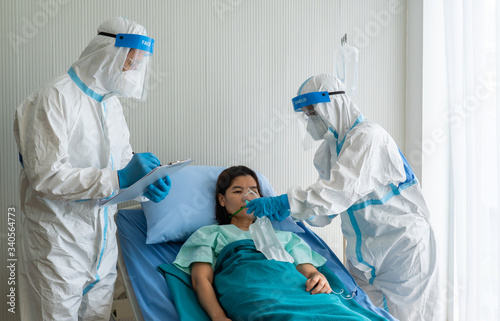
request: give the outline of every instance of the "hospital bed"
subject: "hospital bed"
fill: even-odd
[[[225,168],[219,167],[190,165],[172,176],[172,190],[165,200],[157,204],[151,202],[142,204],[142,208],[119,210],[116,218],[120,251],[118,265],[136,320],[180,320],[172,295],[163,276],[157,269],[159,265],[173,262],[186,237],[199,226],[215,223],[213,216],[215,185],[218,174]],[[308,243],[312,249],[327,259],[326,266],[342,280],[350,295],[364,307],[391,320],[395,320],[385,311],[373,305],[367,296],[356,284],[354,280],[341,262],[324,241],[304,224],[290,220],[280,223],[275,223],[277,228],[293,231]],[[263,175],[258,174],[263,196],[275,195],[268,181]],[[170,238],[169,233],[176,235]],[[187,230],[184,225],[190,225]]]

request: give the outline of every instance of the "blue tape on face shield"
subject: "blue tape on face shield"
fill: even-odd
[[[154,43],[154,39],[146,36],[135,34],[117,34],[115,44],[116,47],[121,47],[132,48],[142,50],[151,54],[153,53]]]
[[[329,95],[330,94],[326,91],[322,92],[312,92],[300,95],[293,98],[292,101],[294,108],[294,110],[298,112],[303,110],[301,108],[311,105],[319,103],[329,102],[331,101]]]
[[[322,92],[312,92],[296,96],[292,100],[293,105],[296,112],[301,112],[303,107],[320,103],[331,102],[329,95],[345,94],[345,91],[340,91],[330,92],[324,91]]]

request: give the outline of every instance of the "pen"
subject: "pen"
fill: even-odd
[[[132,152],[133,156],[135,153],[133,150]],[[159,166],[162,166],[161,162]]]

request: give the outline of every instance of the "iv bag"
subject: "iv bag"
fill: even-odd
[[[345,86],[346,92],[351,97],[356,95],[358,90],[358,62],[359,64],[358,55],[358,49],[345,43],[337,50],[336,59],[336,77],[343,82]]]

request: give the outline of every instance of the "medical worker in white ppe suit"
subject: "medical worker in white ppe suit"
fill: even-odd
[[[153,39],[146,36],[145,27],[124,18],[115,18],[106,21],[98,28],[98,32],[69,71],[49,82],[25,99],[16,112],[14,131],[22,166],[21,177],[21,214],[18,244],[20,255],[20,304],[22,320],[109,320],[116,276],[117,246],[114,217],[116,206],[99,208],[98,201],[132,184],[161,163],[152,153],[133,154],[129,141],[129,132],[118,97],[143,98],[148,69],[148,61],[153,51]],[[171,184],[168,176],[151,186],[144,196],[155,202],[162,200],[168,193]]]
[[[429,213],[418,182],[406,160],[389,134],[379,125],[365,119],[355,104],[344,92],[344,85],[337,78],[327,75],[319,75],[310,78],[302,85],[293,101],[295,111],[299,114],[313,139],[323,141],[315,155],[314,164],[319,173],[319,180],[308,188],[292,187],[282,196],[262,198],[251,201],[246,207],[257,216],[265,215],[275,220],[282,220],[291,213],[292,217],[305,221],[314,226],[324,226],[330,223],[336,215],[340,213],[342,230],[347,242],[346,252],[349,271],[375,304],[389,311],[392,315],[401,320],[429,321],[438,319],[438,293],[435,238],[429,220]]]

